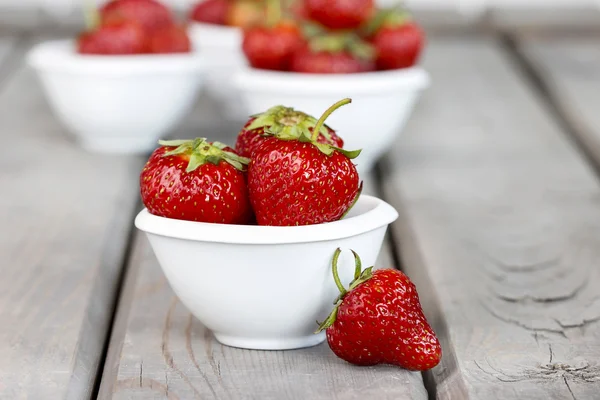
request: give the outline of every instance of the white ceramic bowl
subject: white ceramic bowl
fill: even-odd
[[[28,55],[28,62],[37,72],[50,105],[58,118],[86,149],[95,152],[124,153],[145,153],[156,147],[157,139],[168,135],[192,108],[202,84],[202,58],[198,53],[163,55],[107,56],[97,55],[81,55],[76,53],[73,40],[59,40],[46,42],[35,46]]]
[[[232,78],[235,72],[248,64],[242,50],[243,37],[241,28],[196,22],[191,22],[188,29],[189,34],[194,46],[206,58],[206,93],[217,106],[212,108],[223,111],[216,117],[222,119],[240,121],[247,119],[248,115],[236,89],[232,84]]]
[[[325,339],[324,333],[315,335],[317,320],[322,321],[327,317],[339,292],[332,277],[331,263],[335,248],[340,247],[344,250],[339,261],[340,276],[346,287],[353,278],[354,261],[349,249],[355,250],[361,256],[364,268],[375,263],[388,225],[399,216],[394,208],[380,199],[363,195],[344,220],[319,225],[291,227],[247,226],[199,223],[156,217],[143,209],[135,219],[135,226],[146,233],[156,256],[171,286],[181,301],[214,335],[220,343],[235,347],[268,350],[301,348],[317,345]]]
[[[280,104],[305,112],[319,118],[324,111],[336,102],[347,97],[352,98],[352,104],[343,107],[336,111],[325,122],[342,137],[347,149],[363,149],[362,154],[355,160],[359,173],[367,173],[400,134],[421,92],[429,83],[429,75],[420,67],[414,67],[409,69],[351,74],[305,74],[262,70],[246,67],[236,73],[234,82],[245,102],[247,115],[258,113]]]

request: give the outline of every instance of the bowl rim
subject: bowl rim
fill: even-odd
[[[205,63],[204,56],[194,49],[188,53],[166,54],[116,55],[80,55],[75,50],[75,39],[58,39],[44,41],[33,46],[27,53],[27,64],[38,70],[81,74],[119,76],[124,76],[144,74],[170,74],[184,72],[200,72],[204,69]]]
[[[418,65],[404,69],[346,74],[316,74],[263,70],[246,65],[239,68],[233,76],[233,83],[239,90],[265,93],[282,92],[291,92],[295,94],[311,95],[328,94],[374,94],[394,92],[401,90],[422,90],[430,85],[430,76],[424,68]]]
[[[363,234],[388,225],[395,221],[399,215],[396,209],[383,200],[376,197],[362,194],[359,198],[356,206],[362,204],[368,206],[368,210],[358,215],[345,218],[341,220],[322,224],[299,226],[275,226],[233,225],[209,223],[172,219],[153,215],[145,208],[139,212],[134,221],[135,226],[140,230],[153,235],[193,241],[234,244],[270,245],[318,242],[322,241],[337,240]]]

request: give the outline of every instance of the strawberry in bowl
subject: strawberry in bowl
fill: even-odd
[[[158,138],[171,132],[191,109],[202,86],[202,56],[194,51],[186,29],[176,21],[167,7],[155,0],[113,0],[98,10],[91,10],[88,28],[74,39],[48,41],[35,46],[28,55],[28,62],[36,71],[47,99],[56,116],[84,148],[93,152],[124,153],[145,153],[153,149]]]
[[[396,210],[381,199],[361,194],[361,184],[354,163],[360,151],[349,151],[336,146],[340,139],[323,123],[335,109],[351,101],[344,99],[329,107],[318,120],[289,106],[275,104],[239,133],[254,139],[250,158],[242,156],[237,148],[203,138],[161,142],[140,173],[140,192],[145,208],[135,218],[135,226],[145,233],[169,283],[182,302],[214,335],[220,343],[235,347],[266,350],[283,350],[314,346],[326,340],[326,332],[314,333],[316,320],[325,320],[339,292],[331,276],[331,261],[336,247],[350,247],[361,253],[365,262],[373,263],[378,256],[388,225],[398,217]],[[352,281],[353,259],[341,256],[338,263],[349,268],[340,268],[339,279],[346,283]]]
[[[401,132],[421,93],[429,85],[429,74],[418,64],[425,44],[425,37],[417,22],[403,9],[380,9],[371,1],[363,0],[341,1],[303,0],[301,6],[296,5],[299,24],[303,27],[304,45],[295,47],[288,61],[277,68],[267,67],[253,61],[256,57],[249,49],[242,47],[249,64],[235,73],[234,82],[244,103],[247,114],[252,115],[262,111],[270,104],[293,104],[309,114],[316,114],[341,97],[352,97],[356,105],[353,118],[344,118],[339,114],[332,115],[328,122],[336,131],[340,132],[347,146],[362,149],[361,158],[358,164],[359,173],[369,171]],[[279,51],[282,47],[265,45],[261,50],[262,57]],[[247,30],[243,39],[248,41],[253,31]]]

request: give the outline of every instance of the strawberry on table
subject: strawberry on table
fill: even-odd
[[[307,45],[295,52],[292,58],[290,70],[294,72],[302,73],[325,74],[338,74],[367,72],[375,70],[374,55],[374,50],[371,45],[363,41],[357,36],[351,33],[329,33],[327,34],[320,34],[310,39]]]
[[[154,0],[112,0],[104,5],[100,10],[101,19],[103,23],[107,22],[113,19],[125,19],[138,22],[148,34],[156,30],[170,25],[174,23],[173,17],[169,9],[164,5],[158,1]]]
[[[317,119],[301,111],[297,111],[292,108],[281,106],[276,106],[260,114],[253,115],[242,129],[238,135],[235,148],[239,155],[246,157],[251,157],[255,149],[259,147],[262,142],[271,135],[275,135],[289,139],[298,139],[302,136],[306,137],[310,137],[317,123]],[[323,124],[320,132],[317,138],[317,143],[330,144],[336,147],[343,148],[344,142],[336,133],[333,129]]]
[[[339,357],[353,364],[365,366],[381,364],[389,364],[412,370],[427,370],[436,366],[441,361],[442,351],[438,339],[424,316],[417,291],[415,286],[406,275],[396,269],[382,269],[374,271],[372,266],[362,271],[360,257],[353,251],[356,263],[354,280],[347,291],[340,281],[337,270],[337,263],[341,251],[338,247],[334,254],[332,265],[333,276],[340,293],[331,314],[319,327],[317,332],[326,330],[327,341],[332,351]]]
[[[317,122],[310,137],[302,133],[297,139],[294,134],[290,139],[284,135],[266,132],[269,136],[255,150],[248,168],[248,186],[251,202],[259,225],[289,226],[317,224],[339,220],[344,216],[357,200],[362,188],[357,171],[352,159],[357,157],[361,151],[347,151],[329,144],[319,143],[317,139],[326,118],[338,107],[350,103],[350,99],[345,99],[331,106]]]
[[[190,15],[190,19],[200,22],[216,24],[221,25],[225,25],[231,2],[228,0],[206,0],[198,3],[193,7]]]
[[[331,29],[353,29],[357,28],[371,17],[374,13],[376,9],[375,0],[304,0],[304,8],[308,16],[312,19]]]
[[[376,60],[377,68],[381,70],[388,70],[406,68],[410,67],[416,64],[420,56],[425,43],[425,35],[423,31],[415,21],[404,11],[392,9],[387,9],[381,11],[373,20],[368,28],[371,32],[371,41],[376,51]]]
[[[115,19],[104,24],[97,29],[84,32],[78,37],[77,44],[77,52],[81,54],[100,55],[114,55],[137,54],[145,53],[147,49],[147,39],[144,31],[139,24],[133,21],[119,20]]]
[[[163,53],[163,54],[182,53],[187,53],[191,51],[191,42],[185,27],[176,25],[172,25],[156,30],[151,36],[149,42],[149,51],[156,54]]]
[[[210,143],[204,137],[191,140],[160,141],[161,147],[155,150],[144,167],[140,177],[141,199],[151,214],[168,218],[214,223],[233,224],[246,224],[251,221],[252,215],[244,171],[249,160],[237,155],[234,150],[218,142]]]

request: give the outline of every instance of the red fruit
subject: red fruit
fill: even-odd
[[[375,70],[374,55],[374,50],[370,44],[361,40],[357,35],[350,33],[334,34],[320,33],[310,39],[308,45],[296,51],[292,58],[290,70],[294,72],[304,73],[337,74],[366,72]]]
[[[200,22],[216,24],[221,25],[225,25],[227,15],[229,11],[230,4],[229,0],[205,0],[196,4],[192,10],[190,15],[190,19]]]
[[[77,43],[77,52],[81,54],[108,55],[127,55],[144,53],[146,50],[146,37],[142,28],[136,23],[132,21],[118,20],[113,20],[101,26],[95,30],[82,33],[79,37]]]
[[[376,11],[375,0],[304,0],[306,11],[312,19],[331,29],[355,29],[368,20]]]
[[[325,112],[315,127],[312,138],[290,139],[286,140],[279,137],[269,137],[254,151],[248,172],[248,186],[251,202],[259,225],[289,226],[317,224],[339,220],[345,215],[359,197],[362,186],[356,169],[351,159],[357,157],[360,151],[350,152],[325,144],[319,144],[316,140],[316,133],[321,131],[321,127],[328,115],[340,106],[349,103],[351,99],[346,99],[337,103]]]
[[[160,142],[162,146],[151,155],[140,176],[140,184],[142,201],[150,213],[159,216],[169,218],[212,223],[235,224],[245,224],[251,222],[252,216],[245,176],[243,169],[249,160],[238,156],[233,150],[220,143],[210,143],[200,138],[193,140],[184,140]]]
[[[424,35],[421,29],[414,23],[408,23],[398,26],[384,26],[376,33],[372,41],[377,51],[377,57],[376,61],[378,69],[385,70],[407,68],[415,65],[419,58],[424,44]]]
[[[175,25],[172,25],[161,29],[154,32],[151,37],[149,43],[149,51],[152,53],[187,53],[191,51],[191,42],[187,33],[187,30],[183,27]]]
[[[332,266],[334,279],[341,293],[330,316],[320,326],[317,333],[325,329],[328,343],[333,352],[339,357],[353,364],[367,366],[382,364],[390,364],[411,370],[426,370],[434,367],[441,361],[442,351],[438,339],[424,316],[415,286],[405,274],[395,269],[382,269],[374,271],[372,266],[361,272],[361,264],[359,256],[353,252],[356,260],[355,278],[347,291],[341,283],[337,271],[337,261],[341,251],[338,247],[334,255]]]
[[[308,49],[304,49],[296,53],[292,59],[290,71],[301,73],[326,74],[343,74],[375,71],[375,64],[371,62],[361,60],[349,53],[345,52],[314,52]]]
[[[148,34],[156,30],[170,25],[174,23],[173,16],[168,8],[156,0],[112,0],[103,6],[100,10],[102,24],[115,18],[137,21]]]
[[[243,40],[242,49],[251,66],[255,68],[273,70],[279,70],[283,71],[288,70],[290,63],[295,51],[304,45],[304,40],[300,29],[295,23],[287,21],[282,21],[273,26],[258,26],[245,30]]]
[[[289,108],[281,106],[275,106],[263,113],[252,116],[239,133],[236,143],[236,150],[242,157],[251,157],[255,151],[269,135],[273,135],[279,138],[288,139],[299,139],[302,135],[306,139],[310,139],[312,135],[313,130],[317,123],[317,119],[302,112]],[[343,148],[344,143],[334,130],[325,125],[323,125],[316,141],[323,144],[329,144],[339,148]]]

